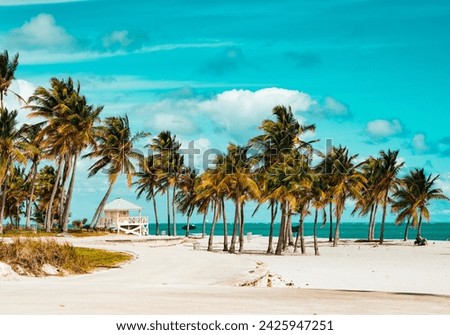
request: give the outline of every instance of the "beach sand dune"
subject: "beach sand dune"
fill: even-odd
[[[393,243],[387,246],[345,242],[337,248],[332,248],[322,241],[320,257],[313,256],[312,248],[308,240],[308,255],[295,255],[288,252],[285,256],[264,255],[267,239],[263,237],[254,237],[246,242],[246,252],[238,256],[220,252],[220,238],[216,239],[217,253],[206,252],[206,239],[200,240],[200,250],[194,250],[191,240],[179,245],[154,248],[149,242],[131,239],[123,243],[97,238],[67,238],[74,245],[104,248],[132,252],[136,259],[116,269],[103,270],[87,275],[64,277],[27,278],[21,277],[1,281],[2,291],[0,302],[0,313],[7,314],[286,314],[450,314],[450,243],[444,242],[431,243],[425,247],[417,247]],[[251,282],[261,277],[260,287],[241,287],[237,285]],[[268,272],[274,287],[267,287]]]

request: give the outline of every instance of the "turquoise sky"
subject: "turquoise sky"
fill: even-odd
[[[104,116],[128,113],[134,130],[149,130],[153,135],[170,128],[186,146],[191,139],[202,154],[208,149],[224,150],[230,141],[242,144],[258,132],[257,127],[263,118],[270,117],[272,107],[278,104],[291,105],[302,122],[317,124],[317,132],[308,138],[319,138],[318,149],[325,149],[325,138],[349,147],[352,154],[358,153],[361,160],[382,150],[399,149],[406,166],[403,173],[414,167],[425,167],[428,173],[440,174],[439,186],[450,195],[450,131],[450,1],[331,0],[223,1],[188,1],[88,0],[82,1],[0,0],[0,49],[20,53],[20,65],[12,89],[28,97],[38,85],[47,86],[50,77],[72,77],[81,82],[82,90],[92,104],[105,105]],[[86,171],[92,162],[82,160],[80,164],[76,192],[72,207],[73,218],[90,217],[107,188],[106,175],[88,179]],[[450,204],[438,202],[432,205],[432,221],[450,221]],[[134,201],[136,195],[120,181],[111,198],[120,196]],[[7,102],[9,108],[21,107],[10,95]],[[253,220],[266,220],[267,214],[261,211]],[[197,155],[194,163],[201,168],[202,156]],[[151,214],[150,205],[141,200],[147,214]],[[23,110],[20,119],[29,123]]]

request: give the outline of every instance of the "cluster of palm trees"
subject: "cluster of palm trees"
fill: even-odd
[[[148,142],[147,148],[151,152],[146,156],[136,149],[137,142],[151,136],[145,132],[132,133],[127,116],[99,118],[103,108],[90,105],[81,93],[80,84],[71,80],[50,79],[50,88],[38,87],[23,107],[39,122],[18,127],[18,111],[10,111],[3,105],[3,97],[8,91],[18,64],[18,54],[10,59],[6,50],[0,57],[0,96],[1,100],[0,159],[1,202],[0,227],[2,232],[5,218],[10,218],[12,224],[18,225],[22,214],[26,217],[25,227],[29,229],[31,218],[39,223],[49,232],[57,222],[61,231],[67,231],[78,160],[84,157],[95,160],[89,169],[89,177],[102,172],[108,176],[109,187],[90,222],[90,227],[94,228],[119,176],[126,175],[128,186],[135,186],[137,195],[153,202],[155,223],[155,235],[159,235],[161,230],[156,199],[157,195],[166,195],[167,231],[169,235],[177,235],[176,212],[180,212],[187,218],[185,235],[189,234],[190,218],[196,212],[203,215],[202,235],[206,234],[205,224],[208,214],[213,215],[209,236],[208,250],[213,250],[216,224],[223,221],[223,251],[243,252],[246,215],[245,206],[250,201],[257,202],[257,210],[267,205],[270,216],[268,253],[281,254],[291,245],[305,253],[304,222],[308,215],[313,215],[314,249],[318,256],[317,228],[320,220],[322,225],[329,224],[329,241],[338,246],[341,220],[348,200],[353,198],[355,205],[353,213],[369,217],[367,240],[375,240],[375,224],[381,210],[380,243],[384,243],[384,231],[388,208],[397,213],[397,224],[405,222],[416,227],[419,237],[423,219],[430,220],[429,201],[436,199],[449,200],[435,184],[437,176],[426,175],[423,169],[414,169],[402,178],[398,177],[404,163],[399,161],[398,151],[381,151],[378,157],[373,157],[357,162],[358,155],[351,155],[347,147],[329,147],[324,154],[314,148],[315,141],[302,141],[304,133],[315,132],[315,125],[300,125],[290,107],[278,106],[273,108],[273,118],[262,120],[259,134],[243,145],[229,144],[226,152],[216,156],[213,164],[200,175],[195,168],[186,165],[176,135],[164,130]],[[228,235],[226,207],[227,201],[234,205],[231,240]],[[280,222],[276,246],[274,246],[275,222]],[[298,217],[298,225],[293,224],[293,217]]]

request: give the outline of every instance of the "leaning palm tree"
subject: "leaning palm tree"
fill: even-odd
[[[132,184],[132,178],[135,173],[135,168],[132,160],[140,161],[142,158],[142,154],[134,150],[134,146],[139,140],[148,136],[150,134],[143,132],[139,132],[133,135],[130,128],[128,116],[126,115],[122,117],[108,117],[104,120],[102,125],[97,128],[95,136],[97,141],[97,144],[93,151],[83,157],[98,159],[89,169],[89,178],[95,175],[100,171],[105,172],[108,176],[108,180],[109,186],[96,211],[89,226],[92,230],[97,224],[99,218],[117,180],[119,175],[125,174],[127,178],[127,184],[130,188]]]
[[[17,68],[19,55],[18,53],[14,55],[11,60],[8,53],[6,50],[2,53],[0,53],[0,109],[4,109],[4,96],[7,92],[10,85],[15,78],[15,72]]]
[[[408,175],[401,179],[400,186],[393,196],[395,200],[392,208],[399,213],[396,219],[396,223],[401,223],[406,219],[411,220],[412,225],[417,227],[417,239],[421,239],[421,231],[423,219],[430,221],[430,213],[428,209],[430,201],[435,200],[450,200],[442,191],[441,189],[435,187],[435,183],[439,176],[426,175],[424,169],[417,169],[417,168],[410,171]]]

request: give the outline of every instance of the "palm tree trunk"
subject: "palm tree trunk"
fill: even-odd
[[[53,224],[53,215],[52,213],[53,203],[55,199],[57,191],[59,187],[59,180],[61,176],[62,164],[62,159],[60,159],[58,165],[57,173],[51,196],[49,201],[47,210],[46,211],[45,222],[46,232],[50,232],[52,228]]]
[[[170,210],[170,194],[168,188],[166,191],[167,209],[167,220],[168,236],[171,236],[171,227]]]
[[[271,219],[269,231],[269,235],[268,248],[266,252],[266,253],[270,254],[273,253],[273,242],[274,224],[278,208],[278,205],[272,200],[270,204],[271,210]]]
[[[409,218],[406,224],[404,235],[404,241],[407,241],[408,237],[409,230],[410,224],[410,220]]]
[[[154,191],[153,187],[152,186],[151,193],[151,194],[153,206],[155,218],[155,235],[158,236],[159,234],[159,221],[158,219],[157,206]]]
[[[368,232],[367,238],[370,242],[371,238],[372,224],[372,221],[374,213],[374,204],[372,204],[371,207],[369,219]]]
[[[68,190],[66,202],[63,214],[62,228],[63,232],[67,232],[68,230],[68,224],[71,204],[74,186],[76,174],[76,165],[78,157],[78,153],[77,152],[74,156],[72,166],[72,172]]]
[[[281,218],[279,235],[275,252],[276,255],[281,255],[284,248],[285,233],[286,223],[287,218],[286,217],[286,203],[284,199],[281,203]]]
[[[301,253],[304,254],[305,254],[306,251],[304,237],[304,216],[303,211],[301,214],[300,212],[299,227],[298,234],[300,235],[300,239]]]
[[[108,189],[96,210],[96,211],[89,225],[89,229],[93,229],[95,228],[97,224],[104,207],[112,191],[113,186],[115,183],[115,179],[114,181],[110,183]]]
[[[33,165],[31,169],[31,188],[27,204],[26,213],[26,219],[25,226],[26,230],[30,230],[31,226],[30,222],[31,220],[31,212],[33,201],[35,190],[35,184],[37,173],[37,167],[38,163],[33,161]]]
[[[6,202],[6,198],[8,179],[8,175],[6,175],[3,181],[1,190],[2,190],[0,216],[0,234],[3,234],[3,225],[4,215]]]
[[[337,246],[339,241],[340,226],[341,214],[343,213],[337,212],[336,215],[336,223],[335,230],[334,234],[333,247],[336,247]]]
[[[240,225],[239,244],[239,252],[243,252],[244,244],[244,222],[245,224],[244,215],[244,203],[243,201],[240,205]]]
[[[292,227],[291,229],[292,223],[292,214],[290,206],[290,205],[287,201],[285,211],[285,222],[284,231],[283,248],[283,252],[286,251],[290,241],[289,240],[292,234]]]
[[[419,239],[421,238],[421,234],[422,222],[422,210],[420,209],[419,215],[419,219],[418,223],[417,232],[416,238]]]
[[[292,229],[292,212],[290,211],[288,216],[288,220],[286,228],[287,241],[286,245],[290,245],[290,246],[294,245],[294,241]]]
[[[227,220],[225,206],[225,201],[223,197],[221,200],[221,207],[223,219],[224,231],[224,246],[223,251],[228,251],[228,237]]]
[[[214,211],[212,224],[210,229],[210,233],[208,242],[208,246],[207,251],[213,251],[213,243],[215,226],[217,221],[217,205],[215,202],[214,207]]]
[[[371,227],[370,238],[369,238],[372,242],[375,238],[375,234],[376,220],[378,209],[378,204],[379,203],[375,204],[374,213],[372,218],[372,222]]]
[[[319,256],[319,250],[317,238],[317,226],[318,214],[318,210],[316,207],[315,212],[314,222],[313,229],[314,247],[315,255],[318,256]]]
[[[188,212],[187,217],[186,224],[186,228],[185,237],[188,237],[189,235],[189,231],[190,231],[189,227],[190,223],[190,218],[191,216]]]
[[[67,198],[67,196],[65,188],[66,182],[70,173],[70,171],[72,168],[72,161],[68,155],[64,160],[65,161],[62,175],[61,176],[60,192],[59,193],[60,198],[58,212],[58,220],[59,228],[62,229],[64,216],[64,210],[66,206]]]
[[[384,240],[385,223],[387,207],[388,195],[388,191],[386,191],[385,197],[383,203],[383,208],[381,225],[380,230],[380,244],[383,244]]]
[[[329,235],[329,242],[332,242],[333,240],[333,218],[332,207],[332,203],[330,200],[329,207],[330,224]]]
[[[229,252],[231,253],[235,253],[235,247],[236,241],[237,229],[240,219],[239,206],[240,208],[239,204],[236,203],[235,208],[235,215],[233,227],[232,236],[230,244]]]
[[[205,211],[204,215],[203,213],[202,229],[202,238],[206,237],[205,236],[206,230],[206,221],[207,211]]]
[[[177,236],[176,222],[175,211],[175,198],[176,188],[177,187],[173,186],[172,197],[172,211],[173,229],[173,236]]]

